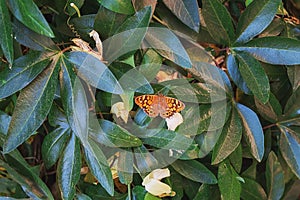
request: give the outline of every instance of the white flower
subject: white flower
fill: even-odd
[[[123,102],[119,102],[114,104],[113,104],[111,108],[111,113],[116,114],[116,115],[119,119],[120,116],[126,124],[128,121],[128,116],[129,112],[128,109],[127,111]]]
[[[178,126],[182,123],[183,123],[183,118],[181,114],[179,113],[175,113],[174,115],[168,118],[166,118],[167,126],[168,126],[168,130],[170,130],[175,131],[175,130],[177,127]]]
[[[165,168],[167,169],[158,169],[154,170],[143,179],[142,185],[145,186],[146,191],[155,196],[163,197],[168,196],[174,196],[175,194],[174,190],[173,192],[170,186],[160,181],[162,179],[170,176],[170,172],[169,169]]]

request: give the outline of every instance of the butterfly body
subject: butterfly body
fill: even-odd
[[[184,103],[179,100],[175,98],[167,97],[161,94],[157,95],[144,95],[138,96],[135,98],[135,102],[139,107],[143,109],[146,114],[151,117],[156,117],[159,115],[163,118],[168,118],[179,112],[185,108],[185,107]]]

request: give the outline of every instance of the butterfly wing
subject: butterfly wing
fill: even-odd
[[[178,99],[169,97],[162,96],[160,97],[161,107],[165,109],[161,109],[160,112],[160,116],[163,118],[168,118],[181,111],[185,108],[185,104],[179,100]]]
[[[135,98],[135,102],[148,116],[152,117],[154,117],[158,116],[159,112],[158,111],[158,96],[156,95],[140,95],[142,96],[138,96]]]

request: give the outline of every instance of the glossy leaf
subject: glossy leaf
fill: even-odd
[[[13,61],[14,57],[13,41],[13,37],[10,19],[10,17],[7,6],[6,7],[6,2],[5,0],[1,0],[0,3],[0,14],[1,12],[0,19],[0,28],[1,26],[0,33],[0,44],[3,52],[7,60],[10,64],[11,65]]]
[[[300,85],[300,66],[298,65],[294,65],[296,66],[290,66],[287,68],[287,72],[288,76],[293,88],[293,91],[296,91]]]
[[[281,199],[282,195],[283,196],[285,185],[284,178],[284,174],[281,166],[274,152],[272,151],[269,155],[267,162],[266,169],[266,183],[268,194],[268,199],[277,200]]]
[[[10,178],[11,178],[20,185],[26,194],[30,197],[34,199],[48,199],[53,200],[54,198],[51,193],[49,188],[47,186],[32,167],[31,167],[17,150],[15,150],[5,155],[5,159],[6,163],[1,159],[0,160],[0,166],[4,167],[6,171],[10,174]]]
[[[217,180],[213,173],[202,164],[199,162],[195,160],[184,161],[178,160],[171,164],[171,165],[177,172],[191,180],[198,182],[210,184],[216,184],[217,182]]]
[[[129,149],[125,149],[125,150],[120,152],[117,165],[119,179],[122,184],[128,185],[132,183],[133,179],[133,167],[132,163],[134,162],[133,159],[133,155],[131,150]]]
[[[170,9],[172,13],[186,25],[195,31],[198,32],[200,27],[200,19],[198,10],[199,8],[197,1],[193,0],[171,1],[173,0],[163,0],[164,4]]]
[[[198,153],[199,158],[203,158],[204,157],[212,151],[220,136],[222,131],[222,129],[220,129],[218,130],[205,132],[200,134],[201,135],[197,135],[195,139],[196,143],[198,144],[200,149],[199,150],[199,155]]]
[[[41,73],[44,68],[48,65],[50,61],[47,53],[33,52],[28,53],[28,54],[21,57],[14,61],[14,63],[12,67],[12,69],[6,68],[5,69],[1,71],[0,76],[0,98],[4,98],[11,95],[20,90],[30,83],[39,73]]]
[[[244,43],[248,41],[262,32],[272,21],[276,13],[278,8],[281,1],[279,0],[262,0],[260,1],[255,1],[248,6],[242,14],[238,22],[237,27],[237,33],[238,37],[235,41],[239,43]]]
[[[228,158],[229,158],[230,163],[236,172],[239,173],[241,172],[243,159],[243,151],[241,142],[237,148],[236,148],[234,152],[232,152]]]
[[[152,48],[153,48],[163,57],[175,63],[184,68],[191,68],[192,64],[190,59],[186,51],[179,40],[174,33],[167,29],[163,28],[149,28],[147,33],[145,37],[146,40]]]
[[[104,189],[112,196],[114,192],[114,186],[111,171],[106,158],[99,146],[94,142],[91,140],[89,140],[89,145],[84,148],[85,158],[91,172],[96,178]]]
[[[248,88],[246,83],[241,74],[239,70],[239,65],[237,60],[236,57],[231,54],[229,54],[227,58],[226,64],[228,72],[230,76],[233,81],[237,86],[240,89],[245,93],[248,94],[252,94],[251,90]]]
[[[0,112],[0,133],[6,135],[8,130],[9,125],[11,120],[11,116],[10,116],[7,114],[1,111]]]
[[[80,146],[79,142],[76,137],[75,134],[71,134],[71,137],[65,148],[65,149],[59,161],[57,171],[58,185],[61,192],[62,199],[66,199],[70,200],[74,199],[75,194],[76,190],[76,185],[79,180],[80,176],[81,162],[81,157]]]
[[[260,61],[272,64],[279,65],[293,65],[300,64],[300,60],[298,58],[300,55],[300,41],[293,39],[281,37],[265,37],[254,39],[247,43],[240,46],[232,47],[232,49],[240,51],[247,52],[253,56]]]
[[[300,88],[298,88],[289,98],[285,106],[284,111],[285,115],[288,116],[293,117],[299,115],[300,111],[299,97],[300,95]]]
[[[221,44],[229,45],[233,40],[235,36],[234,30],[230,14],[220,1],[216,0],[204,0],[202,1],[203,5],[202,14],[206,25],[208,30],[208,31],[214,40]]]
[[[95,141],[101,144],[112,147],[132,147],[141,146],[142,144],[141,140],[135,136],[131,134],[125,129],[121,127],[114,123],[107,120],[100,120],[98,121],[90,121],[90,127],[89,136]]]
[[[143,64],[139,66],[139,70],[145,77],[148,81],[150,81],[154,79],[159,71],[163,60],[161,56],[155,51],[152,49],[148,49],[150,50],[147,50],[143,57],[142,63]]]
[[[34,133],[44,121],[51,107],[54,98],[54,94],[56,89],[56,84],[58,73],[58,66],[52,65],[45,70],[29,85],[21,92],[18,98],[17,102],[12,118],[9,128],[6,141],[3,148],[6,153],[11,151],[21,144]]]
[[[45,136],[42,146],[42,155],[44,163],[47,169],[54,165],[61,155],[64,150],[65,145],[69,136],[69,130],[59,127],[50,133]]]
[[[267,196],[264,190],[260,184],[253,180],[248,178],[243,178],[245,181],[245,183],[240,185],[242,185],[242,187],[241,198],[245,200],[266,200],[267,198]]]
[[[126,56],[131,55],[138,49],[139,49],[147,31],[147,26],[149,25],[151,13],[151,8],[152,7],[148,6],[134,14],[133,16],[126,19],[118,28],[113,36],[103,42],[103,48],[105,49],[104,54],[104,58],[109,64],[116,60],[122,56]]]
[[[240,198],[241,188],[241,184],[242,184],[238,179],[239,175],[235,172],[234,168],[227,162],[224,162],[220,164],[218,170],[218,185],[220,189],[221,194],[224,200],[235,200],[235,199],[239,200]]]
[[[216,145],[215,146],[212,156],[212,164],[214,165],[219,163],[226,159],[238,146],[240,143],[242,136],[242,126],[237,112],[236,109],[232,109],[231,117],[230,118],[225,125],[222,130],[221,136],[220,136]]]
[[[249,89],[251,90],[255,97],[256,97],[264,103],[268,102],[270,90],[269,80],[264,70],[259,62],[247,53],[241,52],[237,52],[236,56],[239,62],[239,70]]]
[[[264,104],[261,101],[256,98],[255,99],[255,104],[258,110],[258,111],[263,118],[273,123],[278,121],[279,116],[283,115],[282,114],[282,108],[279,101],[276,98],[272,93],[270,93],[270,97],[268,102]]]
[[[220,193],[218,189],[217,185],[204,184],[202,184],[199,189],[199,190],[197,194],[194,198],[193,200],[200,200],[198,199],[205,200],[218,200],[220,196]]]
[[[50,37],[54,37],[54,34],[51,29],[49,25],[37,6],[36,5],[32,0],[28,0],[24,1],[20,0],[9,0],[8,3],[11,10],[11,11],[15,17],[29,28],[31,29],[37,33]]]
[[[141,147],[136,147],[134,148],[135,162],[136,160],[137,169],[142,173],[148,173],[155,169],[156,169],[160,166],[156,158],[150,153],[146,147],[142,145]]]
[[[260,162],[264,154],[264,136],[262,128],[259,120],[256,114],[252,110],[245,106],[241,104],[237,104],[237,106],[238,112],[242,121],[243,128],[243,132],[247,142],[250,147],[251,153],[256,160]]]
[[[295,175],[299,178],[300,178],[300,146],[296,139],[283,127],[280,127],[281,132],[280,139],[280,150],[283,157],[290,168]]]
[[[108,9],[113,11],[117,13],[128,14],[133,14],[134,12],[133,6],[132,5],[131,0],[98,0],[98,1],[100,4]]]
[[[105,64],[103,64],[100,60],[95,57],[84,52],[72,52],[67,55],[67,59],[78,67],[78,75],[86,80],[88,83],[97,88],[104,91],[116,94],[120,94],[124,92],[121,86],[115,77]]]

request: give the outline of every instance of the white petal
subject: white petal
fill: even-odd
[[[111,113],[116,114],[116,115],[119,119],[120,116],[126,124],[128,120],[128,117],[129,111],[125,109],[125,106],[123,102],[119,102],[114,104],[113,104],[111,108]]]
[[[167,126],[168,126],[168,130],[172,130],[174,131],[177,127],[178,126],[182,123],[183,123],[183,118],[181,114],[179,113],[175,113],[174,115],[169,118],[166,118]]]
[[[170,186],[155,179],[150,179],[152,180],[148,182],[145,186],[146,191],[147,191],[153,195],[155,196],[159,196],[164,194],[168,194],[172,192],[171,188]]]
[[[162,179],[170,176],[170,172],[168,168],[164,168],[166,169],[158,169],[154,170],[151,172],[153,176],[153,178],[157,180],[161,180]]]

